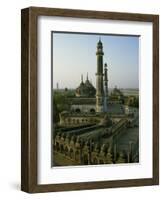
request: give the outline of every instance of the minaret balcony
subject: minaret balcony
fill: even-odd
[[[96,54],[97,55],[103,56],[104,55],[103,51],[97,51]]]

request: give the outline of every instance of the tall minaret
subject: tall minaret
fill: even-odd
[[[104,112],[107,112],[108,110],[108,75],[107,72],[108,74],[107,63],[105,63],[104,68]]]
[[[97,59],[97,65],[96,82],[96,112],[104,112],[104,93],[103,76],[103,54],[104,56],[103,50],[103,46],[101,41],[99,38],[99,41],[97,45],[97,53],[96,51]]]

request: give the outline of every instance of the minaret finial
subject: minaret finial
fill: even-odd
[[[83,74],[81,74],[81,81],[83,84]]]
[[[87,81],[88,79],[88,71],[87,73]]]

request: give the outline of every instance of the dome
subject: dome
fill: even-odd
[[[113,90],[113,91],[116,95],[117,92],[119,95],[119,91],[116,86]]]
[[[76,96],[79,97],[94,97],[96,93],[96,90],[89,80],[88,78],[88,76],[87,74],[87,79],[84,84],[83,79],[81,82],[78,88],[76,88]]]
[[[112,94],[116,96],[122,96],[123,95],[121,91],[120,91],[116,86],[113,90]]]

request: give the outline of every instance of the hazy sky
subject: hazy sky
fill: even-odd
[[[139,37],[129,36],[105,35],[80,34],[70,33],[58,33],[54,32],[53,35],[53,84],[53,88],[56,88],[56,84],[59,83],[59,88],[74,88],[78,87],[81,81],[81,75],[82,73],[85,81],[87,72],[88,72],[89,78],[95,87],[95,75],[97,67],[96,60],[96,55],[97,43],[100,37],[103,44],[103,50],[104,52],[103,61],[108,64],[108,87],[112,88],[116,86],[122,88],[139,88],[139,82],[138,78],[139,68],[138,64],[139,62]]]

